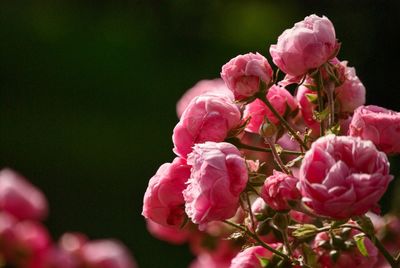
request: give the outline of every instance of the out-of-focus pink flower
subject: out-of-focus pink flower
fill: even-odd
[[[188,182],[188,186],[183,193],[186,204],[186,213],[193,222],[199,224],[203,224],[215,220],[222,220],[230,218],[235,215],[239,204],[239,197],[246,185],[248,178],[246,164],[239,151],[236,147],[229,143],[225,143],[205,142],[207,143],[195,145],[193,151],[188,158],[188,164],[193,165],[191,176]]]
[[[1,243],[0,248],[1,252],[7,263],[19,267],[38,268],[42,260],[44,255],[51,246],[51,239],[46,229],[40,223],[27,220],[18,222],[8,218],[8,223],[12,222],[12,226],[7,227],[4,223],[4,216],[2,216],[3,220],[0,220],[0,228],[4,229],[0,231],[0,237]]]
[[[80,267],[78,259],[69,252],[55,246],[47,250],[43,257],[37,264],[36,268],[75,268]],[[35,267],[31,267],[29,268],[33,268]]]
[[[293,210],[292,209],[289,213],[290,217],[295,221],[299,223],[311,223],[313,222],[313,218],[312,218],[306,214]]]
[[[83,246],[88,240],[88,239],[85,234],[79,233],[64,233],[60,238],[58,244],[60,249],[64,251],[70,253],[68,254],[78,255],[80,250]]]
[[[262,268],[261,258],[268,259],[272,257],[273,253],[261,246],[254,246],[248,248],[241,252],[233,258],[231,264],[230,268]],[[273,248],[277,248],[281,246],[280,242],[275,244],[271,244],[269,245]]]
[[[218,95],[202,95],[193,99],[183,114],[179,122],[174,129],[173,136],[174,148],[174,152],[181,157],[186,159],[187,155],[191,152],[194,144],[209,141],[220,142],[224,140],[232,129],[239,126],[241,121],[241,114],[238,107],[229,97]]]
[[[221,76],[227,86],[233,93],[236,100],[242,100],[252,96],[259,91],[260,82],[262,81],[267,85],[271,83],[273,71],[270,65],[265,57],[258,53],[249,53],[244,55],[240,55],[232,59],[222,67]]]
[[[181,225],[184,219],[184,201],[182,192],[186,187],[186,183],[190,176],[190,166],[187,165],[185,160],[177,157],[172,163],[166,163],[161,166],[153,177],[150,179],[148,187],[144,196],[142,215],[146,218],[150,219],[159,224],[167,226],[177,226]]]
[[[238,253],[240,248],[231,241],[220,237],[208,237],[203,235],[206,241],[214,240],[212,244],[208,245],[202,240],[203,248],[199,250],[199,246],[194,246],[197,248],[194,252],[198,257],[190,264],[189,268],[201,268],[205,267],[209,268],[229,268],[232,258]]]
[[[191,101],[194,98],[201,95],[210,93],[214,95],[218,94],[226,96],[233,100],[235,99],[232,93],[228,88],[225,83],[222,79],[214,79],[212,80],[202,80],[198,82],[191,88],[187,90],[177,103],[176,107],[178,118],[180,118],[184,111]]]
[[[180,229],[173,227],[165,226],[157,223],[149,219],[146,219],[147,227],[148,231],[155,237],[161,240],[168,242],[172,244],[182,244],[186,242],[187,241],[190,234],[189,229],[188,231],[185,227],[184,229]]]
[[[5,211],[11,214],[20,220],[24,220],[28,219],[33,220],[43,220],[47,215],[48,208],[46,199],[42,192],[14,171],[10,169],[4,169],[0,171],[0,211]]]
[[[275,116],[269,108],[260,100],[256,98],[256,100],[247,105],[244,114],[244,118],[251,117],[250,121],[247,126],[245,130],[255,133],[259,133],[259,129],[263,122],[265,116],[271,122],[276,125],[280,123],[279,119]],[[273,85],[268,91],[266,96],[269,101],[281,116],[284,116],[287,110],[293,111],[297,109],[298,105],[296,101],[292,95],[284,88],[279,86]]]
[[[372,209],[376,208],[377,203],[386,190],[390,181],[393,177],[389,173],[389,162],[385,154],[378,151],[374,145],[369,141],[364,141],[358,138],[347,136],[341,136],[327,135],[314,142],[304,158],[300,170],[300,186],[304,201],[309,206],[318,214],[338,219],[345,219],[354,216],[363,214]]]
[[[136,263],[125,246],[118,241],[112,240],[94,240],[86,243],[81,249],[80,253],[83,263],[89,267],[102,268],[133,268],[137,267]]]
[[[336,39],[335,30],[330,20],[324,16],[322,18],[313,14],[313,15],[308,16],[302,21],[295,24],[293,28],[285,30],[279,37],[276,45],[271,45],[270,52],[274,63],[285,73],[294,76],[298,76],[306,74],[311,69],[319,67],[333,57],[338,48],[338,44]]]
[[[372,141],[376,145],[378,149],[388,154],[400,153],[400,112],[397,112],[376,106],[371,105],[369,106],[361,106],[355,110],[349,129],[349,135],[359,137],[363,139]]]
[[[344,76],[345,78],[343,84],[338,87],[334,90],[336,96],[336,100],[339,105],[339,113],[347,113],[352,114],[355,109],[360,106],[364,105],[366,97],[366,91],[364,86],[356,74],[355,67],[347,67],[347,61],[344,61],[339,64],[345,68],[345,72]]]
[[[264,183],[261,189],[261,196],[266,203],[273,209],[278,211],[285,210],[289,210],[290,208],[288,204],[288,200],[298,200],[302,197],[300,193],[296,186],[298,179],[284,173],[274,170],[272,175],[267,178]]]
[[[312,246],[318,257],[318,261],[319,267],[324,268],[339,268],[358,267],[375,268],[378,258],[378,250],[368,238],[364,238],[364,244],[368,253],[368,256],[363,256],[360,252],[355,245],[347,250],[340,250],[333,247],[334,250],[339,250],[339,255],[335,261],[332,258],[329,254],[328,246],[326,246],[330,239],[329,235],[325,232],[316,235]],[[350,233],[351,237],[359,233],[360,232],[352,230]],[[348,239],[353,240],[352,238]]]

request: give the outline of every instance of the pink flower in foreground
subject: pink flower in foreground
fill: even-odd
[[[261,100],[257,99],[256,100],[247,105],[244,114],[244,118],[251,117],[250,121],[246,128],[247,131],[255,133],[259,133],[259,129],[264,121],[264,117],[267,117],[269,121],[276,125],[279,125],[280,121],[264,103]],[[284,88],[279,86],[273,85],[268,91],[266,96],[269,101],[281,116],[284,116],[286,111],[292,111],[296,110],[298,106],[296,101],[292,95]]]
[[[298,200],[302,197],[300,193],[296,186],[298,179],[284,173],[274,170],[272,175],[267,178],[264,183],[261,189],[261,196],[266,203],[273,209],[278,211],[285,210],[289,210],[290,208],[288,204],[288,200]]]
[[[41,191],[30,183],[17,173],[10,169],[4,169],[0,171],[0,210],[6,211],[21,220],[29,219],[34,220],[41,220],[45,218],[48,210],[47,201],[45,197]]]
[[[371,105],[369,106],[361,106],[355,110],[349,129],[349,135],[359,137],[363,139],[372,141],[376,146],[379,149],[388,154],[400,153],[400,112],[397,112],[376,106]]]
[[[193,165],[191,176],[188,182],[188,186],[183,193],[186,204],[186,213],[193,222],[199,224],[203,224],[215,220],[222,220],[230,218],[234,216],[239,205],[239,196],[246,186],[248,178],[247,169],[245,161],[241,156],[240,152],[236,147],[231,144],[223,142],[221,143],[207,142],[203,144],[196,144],[193,151],[188,158],[188,164]]]
[[[201,95],[210,93],[214,95],[218,94],[226,96],[233,100],[235,99],[232,93],[228,88],[225,83],[222,79],[214,79],[212,80],[202,80],[198,82],[191,88],[187,90],[177,103],[176,108],[178,118],[180,118],[184,111],[191,101],[194,98]]]
[[[240,55],[232,59],[222,67],[221,76],[227,86],[233,93],[236,100],[242,100],[253,95],[259,91],[259,86],[261,81],[268,85],[272,82],[273,70],[265,57],[258,53],[249,53],[244,55]]]
[[[180,226],[184,219],[184,201],[182,192],[186,187],[186,182],[190,176],[190,168],[182,158],[175,158],[172,163],[166,163],[162,165],[154,176],[150,179],[148,187],[144,196],[142,215],[146,218],[150,219],[159,224],[166,226]]]
[[[235,103],[228,97],[220,95],[202,95],[193,99],[183,114],[179,122],[174,129],[173,133],[174,151],[175,153],[185,159],[191,151],[194,144],[208,141],[221,142],[226,138],[230,130],[240,125],[241,119],[241,114],[239,109]]]
[[[368,210],[377,208],[377,203],[386,190],[392,177],[389,173],[389,162],[385,154],[378,151],[371,142],[348,136],[339,136],[329,135],[320,138],[312,144],[311,148],[306,154],[301,165],[300,172],[300,186],[304,201],[309,206],[318,214],[338,219],[345,219],[353,216],[365,214]]]
[[[88,267],[103,268],[133,268],[137,267],[134,260],[130,255],[127,249],[124,245],[117,241],[111,240],[94,240],[86,243],[82,248],[80,252],[82,260]]]
[[[357,76],[354,67],[348,67],[346,60],[340,63],[345,69],[345,78],[344,83],[335,89],[336,100],[339,105],[339,113],[348,113],[352,114],[355,109],[365,103],[366,95],[366,91],[364,86],[360,80]]]
[[[165,241],[172,244],[182,244],[186,242],[188,240],[190,233],[186,228],[182,229],[173,227],[165,226],[157,223],[149,219],[146,219],[147,227],[148,231],[155,237],[158,239]]]
[[[377,249],[368,238],[364,238],[364,244],[368,253],[368,256],[363,256],[357,248],[355,244],[351,248],[344,250],[339,250],[339,255],[335,261],[329,254],[328,246],[325,245],[330,241],[329,233],[324,232],[316,235],[315,239],[313,243],[313,250],[317,253],[318,257],[318,262],[321,268],[341,268],[358,267],[373,268],[377,262],[379,253]],[[360,232],[354,230],[349,233],[352,237]],[[350,238],[346,239],[354,242],[354,238]],[[331,249],[338,250],[335,247]]]
[[[261,258],[265,259],[269,259],[272,257],[273,253],[261,246],[254,246],[248,248],[241,252],[233,259],[232,260],[230,268],[262,268]],[[275,244],[271,244],[269,245],[273,248],[277,248],[281,246],[280,242]]]
[[[294,76],[298,76],[306,74],[311,69],[319,67],[333,57],[338,48],[338,44],[336,40],[335,30],[330,20],[324,16],[322,18],[313,14],[313,15],[308,16],[302,21],[295,24],[293,28],[285,30],[279,37],[276,45],[271,45],[270,52],[274,63],[285,73]]]

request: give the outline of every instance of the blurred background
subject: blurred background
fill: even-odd
[[[218,77],[222,65],[238,54],[257,51],[268,57],[269,44],[274,44],[282,31],[312,13],[328,16],[334,24],[342,47],[339,57],[355,67],[358,75],[367,88],[367,102],[400,111],[398,86],[400,57],[398,44],[400,8],[400,1],[234,1],[185,1],[181,0],[169,1],[156,0],[140,1],[28,1],[24,2],[2,0],[0,5],[0,166],[16,169],[44,191],[50,203],[50,214],[46,223],[56,240],[64,231],[81,231],[93,238],[115,237],[127,244],[141,267],[186,267],[192,258],[186,246],[172,246],[153,238],[147,233],[141,213],[143,195],[149,179],[160,165],[173,159],[171,135],[176,122],[175,103],[184,92],[199,80]],[[384,212],[390,208],[392,197],[397,196],[394,182],[383,202]],[[400,172],[398,158],[392,158],[392,173],[398,176]]]

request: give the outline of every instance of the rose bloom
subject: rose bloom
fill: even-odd
[[[241,121],[241,114],[238,107],[229,97],[218,95],[202,95],[193,99],[183,114],[179,122],[174,129],[173,133],[174,151],[177,155],[186,159],[187,155],[192,151],[192,148],[195,143],[202,143],[207,141],[222,142],[227,136],[230,130],[240,125]]]
[[[285,73],[294,76],[298,76],[306,74],[311,69],[319,67],[333,57],[338,48],[338,44],[336,39],[335,30],[330,20],[326,16],[320,17],[313,14],[313,15],[308,16],[302,21],[295,24],[293,28],[285,30],[279,37],[276,45],[271,45],[270,52],[274,63]]]
[[[219,143],[211,142],[207,142],[203,144],[196,144],[193,151],[188,158],[188,164],[193,165],[191,176],[188,182],[188,186],[183,192],[184,197],[186,204],[186,213],[193,222],[197,224],[202,224],[216,220],[224,220],[234,216],[238,208],[240,195],[246,186],[248,178],[247,169],[245,161],[241,156],[240,151],[232,144],[223,142]]]
[[[172,163],[166,163],[161,166],[153,177],[150,179],[148,187],[144,196],[142,215],[146,218],[150,219],[159,224],[166,226],[174,226],[179,227],[182,223],[184,219],[184,201],[182,192],[186,187],[186,182],[190,176],[190,166],[187,165],[185,160],[176,157]]]
[[[372,209],[377,208],[377,203],[386,190],[393,177],[389,173],[389,162],[385,154],[377,150],[371,142],[348,136],[335,136],[331,134],[320,138],[312,144],[310,150],[306,153],[300,168],[300,186],[304,201],[309,206],[318,214],[338,219],[345,219],[354,216],[361,215]]]
[[[349,135],[372,141],[378,149],[388,154],[400,153],[400,113],[377,106],[369,105],[371,106],[362,106],[356,109],[349,127]]]
[[[267,204],[273,209],[279,211],[285,210],[289,210],[290,208],[288,204],[288,200],[298,200],[302,197],[300,193],[296,186],[298,179],[284,173],[274,170],[272,175],[267,178],[262,186],[260,195]]]
[[[265,116],[271,122],[276,125],[279,125],[280,121],[264,103],[261,100],[257,99],[256,100],[247,105],[244,114],[244,118],[251,117],[250,121],[246,127],[247,131],[255,133],[259,133],[259,128],[263,124]],[[276,85],[273,85],[268,91],[266,96],[269,101],[281,116],[284,116],[287,110],[293,111],[297,109],[298,105],[296,101],[292,95],[284,88]]]
[[[214,94],[218,94],[226,96],[233,100],[234,100],[234,96],[225,83],[222,79],[218,78],[219,79],[207,80],[202,80],[198,82],[191,88],[187,90],[177,103],[176,108],[178,118],[180,118],[184,111],[191,101],[195,97],[209,93]]]
[[[258,53],[249,53],[244,55],[240,55],[232,59],[222,67],[221,76],[227,86],[233,93],[236,100],[242,100],[252,96],[259,91],[260,81],[262,81],[267,85],[271,83],[273,71],[270,65],[265,57]]]
[[[84,267],[109,268],[133,268],[137,267],[136,263],[125,246],[118,241],[112,240],[94,240],[86,243],[82,248],[80,252],[80,256],[84,264]]]
[[[21,220],[29,219],[34,220],[41,220],[45,218],[48,210],[47,201],[43,193],[20,175],[11,169],[4,169],[0,171],[0,210],[6,211]]]
[[[351,248],[346,250],[339,250],[339,257],[335,262],[329,254],[329,252],[323,245],[329,242],[330,238],[327,232],[318,233],[315,238],[312,246],[314,251],[318,254],[318,263],[320,268],[344,268],[353,267],[374,268],[377,263],[379,254],[378,250],[368,238],[364,238],[364,244],[368,253],[368,256],[363,256],[360,252],[355,245]],[[350,233],[352,237],[360,232],[352,230]]]

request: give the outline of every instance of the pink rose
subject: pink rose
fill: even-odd
[[[361,106],[355,110],[349,129],[349,135],[359,137],[363,139],[372,141],[376,145],[378,149],[388,154],[400,153],[400,112],[397,112],[376,106],[371,105],[369,106]]]
[[[340,63],[345,69],[345,79],[342,85],[336,88],[335,87],[336,100],[339,105],[339,113],[345,113],[352,114],[355,109],[365,103],[366,95],[366,91],[364,86],[360,80],[357,76],[354,67],[348,67],[346,60]]]
[[[149,219],[146,219],[147,227],[148,231],[155,237],[158,239],[165,241],[172,244],[181,244],[185,243],[188,239],[190,232],[186,228],[182,229],[162,225],[155,222]]]
[[[339,136],[329,135],[320,138],[312,144],[310,150],[306,153],[300,168],[300,186],[304,201],[309,206],[318,214],[338,219],[345,219],[353,216],[365,214],[368,210],[376,208],[378,201],[385,192],[392,177],[389,173],[389,162],[385,154],[378,151],[371,142],[348,136]]]
[[[290,208],[288,204],[288,200],[298,200],[302,197],[300,193],[296,186],[298,179],[284,173],[274,170],[272,175],[267,178],[263,185],[261,189],[261,196],[266,203],[273,209],[278,211],[285,210],[289,210]]]
[[[135,262],[126,247],[118,241],[110,240],[93,240],[95,241],[90,241],[85,244],[80,251],[80,255],[84,263],[84,267],[107,268],[133,268],[137,267]]]
[[[178,118],[180,118],[184,111],[191,101],[194,98],[201,95],[210,93],[214,95],[218,94],[226,96],[233,100],[235,99],[232,93],[228,88],[225,83],[222,79],[214,79],[212,80],[202,80],[198,82],[191,88],[187,90],[177,103],[176,108]]]
[[[345,250],[340,249],[330,244],[330,236],[325,232],[317,234],[314,241],[312,246],[314,250],[318,256],[318,262],[321,268],[340,268],[357,267],[374,268],[378,260],[378,250],[368,238],[365,238],[364,243],[369,256],[363,256],[357,248],[354,241],[353,236],[360,232],[352,230],[349,235],[350,237],[344,237],[348,242],[352,241],[353,246]],[[339,255],[337,259],[333,260],[329,254],[330,250],[334,250],[339,251]]]
[[[193,165],[191,176],[188,182],[188,186],[183,192],[184,197],[186,204],[186,213],[193,222],[199,224],[203,224],[215,220],[224,220],[234,216],[239,206],[239,196],[246,186],[248,178],[247,169],[245,161],[241,156],[240,152],[236,147],[231,144],[223,142],[221,143],[207,142],[203,144],[196,144],[193,151],[188,158],[188,164]]]
[[[4,169],[0,171],[0,210],[6,211],[21,220],[29,219],[34,220],[41,220],[45,218],[48,210],[47,201],[43,193],[17,173],[10,169]]]
[[[232,260],[230,268],[262,268],[261,258],[268,259],[272,257],[273,253],[261,246],[255,246],[247,248],[238,254]],[[275,244],[270,244],[271,247],[276,249],[277,248],[281,246],[280,242]]]
[[[231,261],[236,255],[239,251],[240,247],[233,242],[224,238],[208,237],[202,242],[203,247],[209,247],[206,249],[204,249],[199,252],[195,252],[197,258],[190,264],[189,268],[229,268]],[[206,241],[210,242],[210,238],[216,240],[207,245]]]
[[[260,80],[261,81],[268,85],[272,82],[273,70],[265,57],[258,53],[249,53],[244,55],[240,55],[232,59],[222,67],[221,76],[227,86],[233,93],[236,100],[242,100],[252,96],[259,91]]]
[[[251,117],[250,121],[246,128],[247,131],[255,133],[259,133],[259,129],[264,121],[264,117],[267,117],[269,121],[276,125],[279,125],[280,121],[264,103],[261,100],[257,99],[256,100],[247,105],[244,114],[244,118]],[[293,111],[297,109],[297,103],[293,96],[284,88],[279,86],[274,85],[268,90],[267,94],[267,98],[280,115],[284,116],[288,110]]]
[[[295,24],[293,28],[285,30],[279,37],[276,45],[271,45],[270,52],[274,63],[285,73],[294,76],[298,76],[306,74],[310,70],[319,67],[333,57],[338,48],[338,45],[335,34],[335,30],[330,20],[324,16],[322,18],[313,14],[307,17],[302,21]]]
[[[38,266],[36,267],[35,268],[50,268],[54,267],[59,268],[77,268],[81,266],[79,266],[77,258],[71,254],[71,253],[64,250],[55,246],[54,246],[47,250],[46,252],[42,259],[38,262]],[[28,267],[30,268],[34,268],[35,267]]]
[[[174,129],[173,136],[174,148],[174,152],[185,159],[192,150],[192,148],[195,143],[203,143],[207,141],[221,142],[226,138],[230,130],[240,125],[241,119],[241,114],[239,109],[229,97],[218,95],[202,95],[193,99],[183,114],[179,122]]]
[[[175,158],[172,163],[166,163],[162,165],[154,176],[150,179],[148,187],[144,196],[143,208],[142,215],[146,218],[150,219],[159,224],[166,226],[175,226],[179,227],[182,223],[184,219],[184,201],[182,192],[186,187],[186,182],[190,176],[190,168],[182,158]]]

